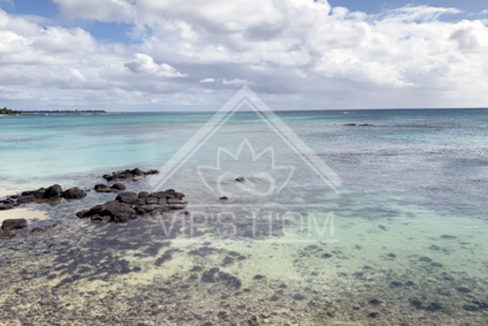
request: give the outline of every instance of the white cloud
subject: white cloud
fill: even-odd
[[[155,63],[153,58],[148,55],[140,53],[136,53],[132,62],[124,64],[125,66],[135,73],[140,73],[159,76],[160,77],[166,77],[170,78],[177,77],[187,77],[187,75],[180,73],[173,67],[165,63],[159,64]]]
[[[3,79],[0,83],[0,99],[41,96],[47,101],[84,103],[89,106],[94,98],[99,103],[166,103],[192,105],[199,103],[213,104],[243,83],[247,83],[260,93],[268,94],[270,102],[292,107],[365,107],[488,106],[488,57],[488,27],[481,20],[441,21],[440,16],[460,13],[459,9],[422,6],[411,6],[369,15],[339,7],[332,8],[326,1],[298,0],[217,0],[213,1],[191,0],[55,0],[65,17],[134,24],[134,33],[140,33],[140,42],[129,45],[101,43],[81,28],[42,27],[27,17],[15,17],[0,11],[0,69]]]
[[[224,78],[222,81],[222,84],[225,85],[237,85],[241,86],[247,84],[249,84],[248,81],[240,79],[235,78],[237,79],[228,80]]]

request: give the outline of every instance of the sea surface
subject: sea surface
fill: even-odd
[[[0,219],[22,216],[29,220],[29,227],[8,240],[0,240],[0,325],[427,325],[488,325],[488,110],[383,110],[280,112],[266,119],[252,112],[241,112],[231,116],[215,116],[211,113],[134,113],[25,115],[0,117],[0,197],[54,184],[92,189],[95,184],[105,182],[101,175],[124,168],[158,169],[160,174],[137,181],[124,181],[129,191],[154,191],[171,188],[186,194],[187,210],[160,216],[146,216],[124,224],[97,224],[76,217],[76,212],[114,199],[117,194],[102,194],[91,191],[85,199],[54,204],[34,203],[0,213]],[[32,234],[31,229],[56,224],[43,234]],[[205,136],[188,143],[200,129]],[[213,118],[221,122],[215,126],[204,125]],[[283,122],[293,133],[280,129]],[[309,162],[322,161],[321,169]],[[244,176],[244,182],[235,181],[236,176]]]

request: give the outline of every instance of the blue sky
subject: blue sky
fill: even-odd
[[[443,7],[455,7],[465,11],[466,14],[473,13],[478,13],[488,7],[487,1],[483,0],[427,0],[419,1],[397,0],[392,1],[374,0],[332,0],[328,2],[335,6],[343,6],[355,10],[363,11],[369,13],[376,13],[384,9],[393,9],[409,5],[414,6],[423,5]]]
[[[181,0],[38,0],[34,1],[0,0],[0,106],[6,105],[17,108],[84,108],[137,110],[192,109],[215,109],[245,83],[255,90],[269,103],[278,109],[434,107],[488,107],[488,101],[488,26],[488,2],[479,0],[463,1],[298,0],[215,0],[211,1]]]

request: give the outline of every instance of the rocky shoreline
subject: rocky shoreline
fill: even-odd
[[[184,209],[187,202],[183,200],[184,194],[171,189],[162,192],[149,193],[147,192],[140,192],[137,194],[133,192],[123,192],[118,195],[115,200],[107,202],[103,204],[94,206],[88,210],[81,211],[76,214],[79,218],[88,218],[95,223],[105,223],[109,222],[120,223],[124,223],[146,214],[161,214],[166,213],[172,210],[179,210]]]
[[[81,211],[76,214],[79,218],[89,218],[94,223],[124,223],[144,215],[164,214],[173,210],[183,210],[187,202],[183,200],[184,194],[173,189],[152,193],[142,191],[137,194],[133,192],[124,192],[126,186],[122,183],[118,182],[113,184],[96,184],[93,189],[98,193],[119,193],[114,200]],[[58,205],[63,198],[68,201],[84,199],[91,190],[75,187],[64,190],[60,185],[56,184],[45,188],[43,187],[35,190],[23,191],[22,193],[8,196],[0,200],[0,210],[11,210],[23,204],[40,203],[48,203],[52,205]],[[130,180],[137,181],[149,175],[159,174],[157,170],[144,171],[137,168],[117,171],[102,176],[109,182]],[[0,232],[0,240],[15,237],[16,233],[27,228],[28,222],[24,219],[5,219],[2,224]],[[45,228],[35,227],[30,233],[35,234],[42,233],[57,225],[54,224]]]

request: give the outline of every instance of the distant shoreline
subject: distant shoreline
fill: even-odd
[[[0,117],[6,116],[10,116],[31,115],[35,115],[54,114],[79,114],[88,113],[103,114],[107,113],[106,111],[102,110],[44,110],[40,111],[36,110],[34,111],[15,111],[14,113],[4,114],[0,114]]]
[[[106,113],[106,111],[102,110],[32,110],[28,111],[17,111],[21,114],[51,114],[60,113],[64,114],[66,113],[70,114],[89,113]]]

